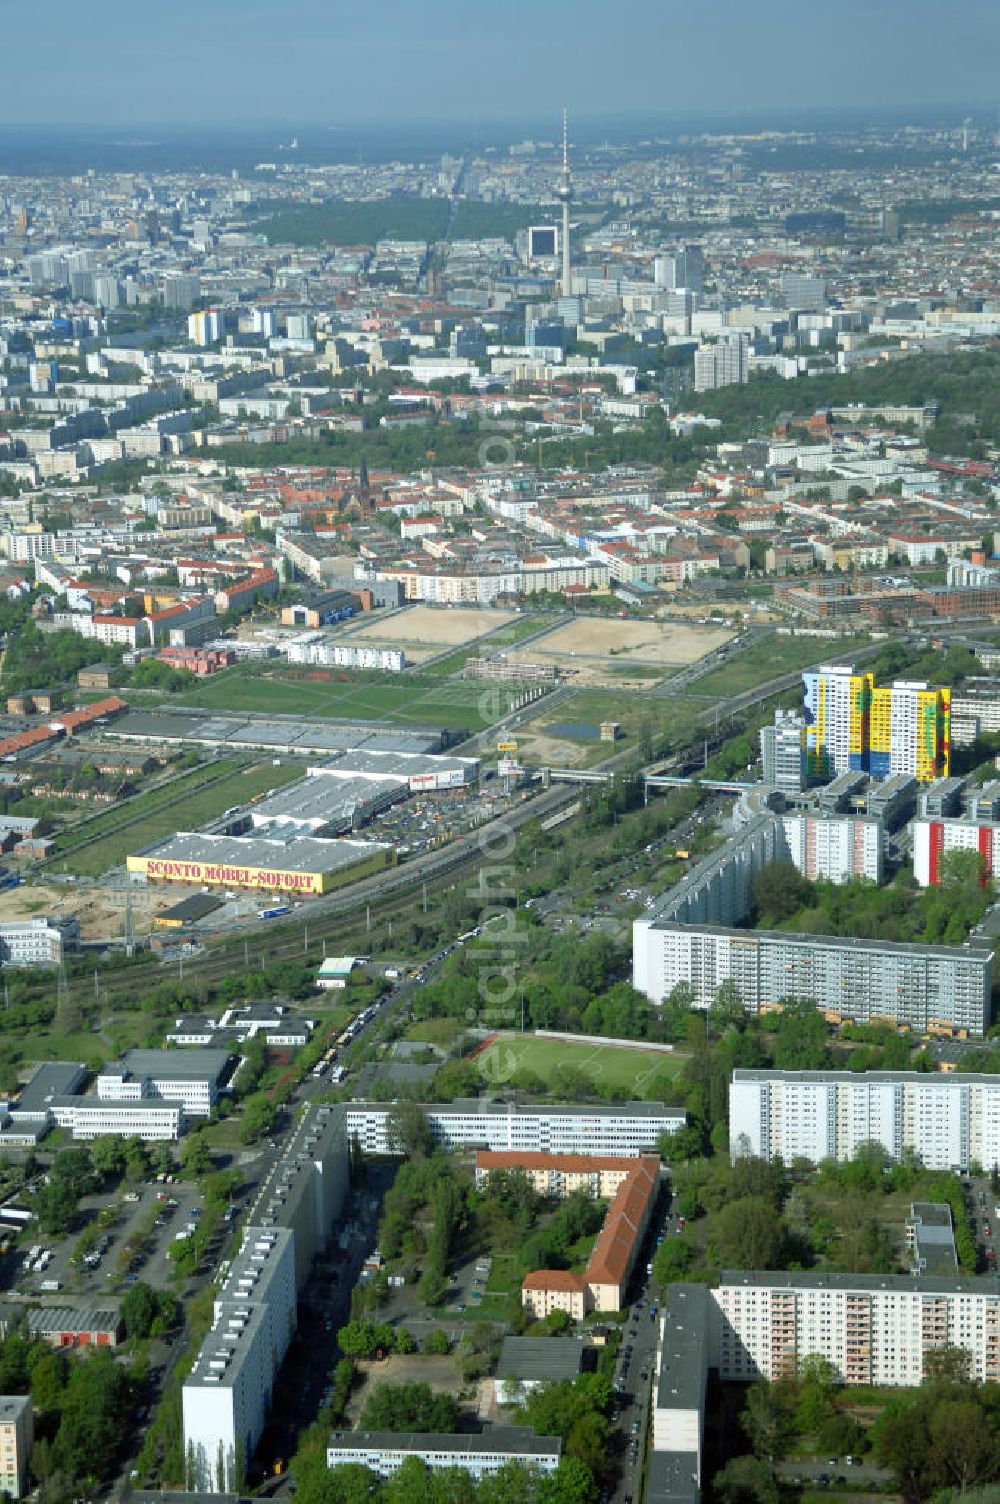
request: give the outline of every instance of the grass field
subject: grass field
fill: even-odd
[[[422,726],[439,726],[476,732],[485,729],[481,708],[484,686],[474,681],[443,682],[414,675],[399,676],[398,682],[375,681],[367,682],[316,681],[274,673],[252,674],[238,668],[220,673],[184,692],[184,705],[209,710],[285,714],[346,719],[383,720]],[[488,686],[496,688],[505,707],[514,701],[517,686]]]
[[[871,639],[864,636],[833,641],[813,638],[792,638],[774,636],[735,655],[731,661],[694,682],[691,690],[699,695],[713,695],[723,698],[740,693],[783,673],[824,662],[830,654],[840,655],[854,647],[866,646]]]
[[[231,772],[206,787],[195,787],[178,802],[177,795],[181,790],[169,785],[161,791],[159,801],[151,801],[135,811],[134,818],[123,824],[130,811],[127,805],[108,812],[107,827],[96,821],[87,831],[98,838],[82,848],[59,857],[58,866],[79,876],[96,875],[124,861],[126,855],[182,829],[195,830],[221,815],[230,806],[242,804],[257,795],[282,786],[302,776],[302,767],[284,762],[278,768],[269,762],[244,768],[234,765]],[[220,771],[221,764],[213,764],[214,772]]]
[[[686,1056],[649,1050],[633,1049],[593,1042],[578,1043],[504,1032],[499,1039],[475,1058],[475,1063],[491,1083],[514,1082],[525,1072],[551,1083],[560,1066],[581,1072],[596,1086],[627,1096],[654,1099],[666,1091],[685,1063]]]

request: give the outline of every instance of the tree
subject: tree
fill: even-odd
[[[714,1478],[713,1491],[720,1504],[778,1504],[779,1493],[776,1481],[769,1467],[757,1458],[750,1456],[739,1456],[732,1459]]]
[[[185,1174],[194,1177],[203,1175],[211,1169],[212,1162],[209,1150],[202,1133],[196,1132],[188,1136],[181,1149],[181,1164]]]
[[[748,1196],[731,1201],[714,1215],[712,1222],[712,1235],[724,1260],[738,1268],[755,1269],[779,1268],[784,1241],[783,1228],[772,1203],[760,1195]]]
[[[756,1457],[762,1459],[781,1457],[787,1451],[791,1430],[791,1418],[784,1394],[778,1385],[761,1384],[751,1385],[746,1394],[746,1404],[740,1415],[740,1423]]]
[[[396,1385],[383,1383],[375,1386],[366,1399],[360,1419],[360,1428],[373,1431],[452,1432],[457,1424],[457,1406],[453,1396],[446,1394],[434,1394],[426,1383],[406,1383]]]
[[[591,1504],[597,1495],[597,1486],[592,1473],[583,1460],[570,1454],[562,1458],[555,1472],[540,1479],[536,1496],[536,1504]]]
[[[423,1343],[423,1351],[429,1354],[440,1355],[446,1355],[450,1350],[451,1344],[446,1332],[440,1328],[436,1328],[427,1334]]]
[[[68,1183],[57,1179],[52,1179],[49,1184],[41,1186],[34,1197],[33,1209],[41,1230],[51,1234],[59,1234],[67,1232],[73,1224],[79,1199]]]
[[[90,1156],[91,1164],[95,1172],[104,1177],[119,1177],[125,1169],[126,1159],[125,1149],[122,1139],[115,1135],[103,1135],[93,1140],[90,1146]]]
[[[155,1293],[149,1285],[141,1281],[130,1287],[121,1302],[120,1311],[127,1335],[131,1338],[143,1339],[149,1336],[152,1325],[157,1313],[157,1302]]]
[[[387,1118],[386,1133],[391,1152],[402,1155],[407,1160],[429,1155],[433,1147],[433,1136],[428,1116],[418,1104],[410,1102],[400,1102],[394,1105]]]
[[[274,1125],[277,1114],[277,1110],[273,1102],[264,1096],[257,1096],[247,1100],[239,1130],[240,1143],[247,1145],[255,1143],[270,1133]]]

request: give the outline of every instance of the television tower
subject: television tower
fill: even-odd
[[[562,205],[562,263],[561,294],[565,297],[571,296],[569,222],[570,206],[573,196],[568,154],[568,124],[566,108],[563,112],[563,162],[561,179],[556,189],[556,196]]]

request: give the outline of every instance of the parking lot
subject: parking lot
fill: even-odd
[[[0,1287],[33,1297],[59,1292],[95,1298],[122,1290],[139,1278],[158,1288],[164,1288],[173,1269],[168,1253],[175,1236],[200,1214],[202,1199],[195,1185],[177,1180],[171,1185],[143,1184],[83,1198],[75,1230],[63,1237],[44,1234],[34,1227],[30,1235],[0,1259]],[[87,1229],[93,1229],[98,1241],[107,1240],[105,1252],[87,1262],[79,1254],[80,1239]],[[24,1261],[32,1246],[51,1250],[52,1257],[43,1271],[25,1272]]]

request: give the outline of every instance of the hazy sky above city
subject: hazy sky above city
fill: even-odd
[[[1000,3],[982,0],[844,0],[836,6],[805,0],[638,0],[624,7],[595,0],[249,0],[98,0],[36,0],[35,4],[3,6],[3,122],[95,124],[286,121],[355,128],[361,123],[549,116],[564,102],[578,115],[719,113],[763,115],[846,107],[871,115],[887,110],[983,105],[995,97],[1000,73]]]

